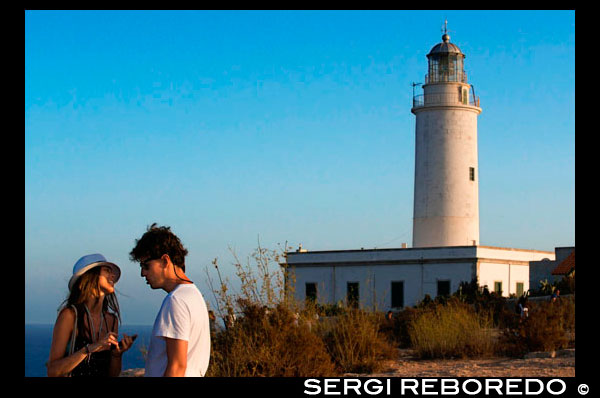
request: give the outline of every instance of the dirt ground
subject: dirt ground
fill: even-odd
[[[377,377],[520,377],[575,377],[575,361],[574,350],[566,350],[556,353],[556,357],[551,357],[552,353],[541,353],[531,355],[523,359],[515,358],[502,358],[455,360],[419,360],[412,357],[409,349],[402,352],[397,360],[387,361],[385,367],[381,372],[372,374],[348,374],[344,376]]]
[[[551,357],[552,353],[534,353],[523,359],[515,358],[502,358],[455,360],[420,360],[413,358],[411,350],[401,350],[399,358],[395,360],[386,361],[383,369],[380,373],[366,374],[345,374],[344,377],[372,377],[376,378],[395,377],[514,377],[518,378],[529,377],[575,377],[575,354],[574,350],[565,350],[555,353],[556,357]],[[129,369],[122,372],[121,377],[142,377],[145,369]]]

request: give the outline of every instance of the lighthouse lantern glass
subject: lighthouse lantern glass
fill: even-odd
[[[464,56],[462,54],[448,53],[443,53],[441,54],[434,54],[429,56],[429,66],[428,83],[447,82],[466,82],[466,75],[463,68],[463,60]]]

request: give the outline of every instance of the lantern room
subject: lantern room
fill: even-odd
[[[456,82],[467,83],[467,77],[464,68],[464,60],[465,56],[455,44],[450,43],[450,37],[446,32],[442,37],[442,42],[433,47],[427,56],[429,62],[428,69],[428,73],[425,80],[426,84],[449,82]]]

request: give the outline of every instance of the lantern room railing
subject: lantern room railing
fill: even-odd
[[[480,107],[480,103],[479,98],[472,95],[465,99],[460,98],[459,94],[447,94],[425,94],[415,95],[413,98],[413,108],[428,106],[445,105],[465,105],[477,107]]]
[[[467,83],[467,75],[465,71],[446,72],[444,71],[436,71],[436,72],[425,75],[425,84],[437,83],[444,82],[456,82]]]

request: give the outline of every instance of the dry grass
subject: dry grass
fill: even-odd
[[[572,296],[562,298],[555,302],[544,301],[540,302],[530,302],[529,307],[529,316],[516,322],[504,331],[502,342],[502,349],[504,354],[515,356],[521,356],[527,352],[540,351],[551,351],[565,348],[574,347],[575,323],[575,300]]]
[[[381,370],[382,360],[395,358],[398,350],[389,342],[384,333],[380,331],[384,318],[382,313],[349,308],[345,313],[332,318],[331,322],[318,324],[317,333],[322,337],[333,360],[342,373],[372,373]]]
[[[470,358],[492,356],[495,350],[494,336],[491,332],[492,320],[490,316],[475,313],[471,306],[458,302],[450,302],[444,305],[437,305],[430,309],[426,309],[412,321],[409,331],[412,347],[419,358]]]

